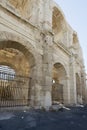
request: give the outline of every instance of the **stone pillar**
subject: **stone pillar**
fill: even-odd
[[[44,30],[51,31],[52,31],[52,0],[43,0],[44,2],[44,16],[43,20],[44,26]]]
[[[39,3],[38,18],[38,25],[39,27],[42,31],[41,36],[42,40],[40,41],[44,41],[42,43],[43,53],[42,62],[43,60],[42,67],[42,73],[43,73],[41,93],[40,92],[41,96],[41,106],[46,107],[46,106],[50,106],[51,104],[51,96],[52,80],[52,47],[51,49],[52,41],[52,32],[51,34],[52,30],[52,11],[50,7],[50,2],[53,0],[40,0]]]
[[[80,85],[79,90],[79,98],[77,97],[79,99],[79,103],[82,104],[83,103],[82,99],[83,101],[82,96],[82,92],[83,94],[82,89],[82,83],[81,74],[80,77],[80,82],[79,87]]]
[[[67,25],[64,19],[61,23],[62,28],[61,32],[62,30],[62,37],[61,42],[65,44],[63,45],[69,46],[66,44],[68,44],[67,40],[68,42],[68,34]],[[70,42],[70,41],[69,40],[69,42]]]
[[[86,87],[86,75],[84,70],[83,68],[81,75],[81,82],[82,94],[82,101],[84,104],[87,103],[87,94],[86,90],[87,92]]]
[[[31,85],[30,98],[31,102],[30,100],[30,105],[36,107],[38,107],[38,109],[41,105],[41,97],[42,83],[42,56],[39,54],[38,53],[36,57],[37,59],[36,64],[34,67],[33,65],[31,69],[31,73],[30,77],[32,78],[31,81]]]
[[[81,73],[80,76],[80,80],[79,87],[80,91],[79,89],[80,93],[79,98],[79,103],[82,104],[83,103],[82,98],[82,84]]]
[[[37,22],[38,20],[37,24],[38,22],[38,27],[42,29],[40,30],[44,30],[51,31],[52,29],[52,6],[51,8],[52,4],[52,2],[51,4],[52,0],[39,0],[38,7],[38,14],[37,19],[38,17]]]
[[[66,76],[65,83],[65,85],[63,89],[64,91],[63,90],[64,103],[65,105],[69,105],[70,103],[70,80],[69,82],[70,78],[69,76]]]
[[[31,7],[31,12],[29,18],[28,17],[29,22],[33,24],[33,26],[37,26],[38,24],[38,17],[39,3],[38,4],[37,0],[31,0],[31,4],[32,2]],[[30,4],[30,3],[29,2],[29,4]],[[36,3],[37,3],[37,4],[36,5]]]
[[[40,0],[35,3],[36,5],[37,6],[38,4],[37,16],[37,21],[36,19],[37,23],[37,26],[40,28],[42,28],[43,22],[43,18],[44,6],[44,1],[42,0]],[[37,3],[37,4],[36,4],[36,3]]]
[[[43,94],[42,98],[43,96],[42,102],[42,106],[47,107],[49,107],[51,104],[52,99],[51,101],[51,96],[52,82],[52,47],[51,49],[52,43],[52,34],[48,33],[44,33],[46,34],[42,34],[43,48],[43,66],[42,64],[43,68],[43,74],[42,89],[42,96]]]
[[[76,90],[76,81],[75,68],[75,59],[73,55],[70,57],[70,104],[74,105],[73,104],[75,105],[77,103]]]

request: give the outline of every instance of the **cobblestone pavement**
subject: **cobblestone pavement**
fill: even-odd
[[[17,111],[11,112],[13,111],[7,112],[0,112],[0,130],[87,130],[87,106],[86,106],[82,108],[81,107],[73,108],[72,107],[70,111],[66,110],[55,112],[49,112],[38,110],[21,111]]]

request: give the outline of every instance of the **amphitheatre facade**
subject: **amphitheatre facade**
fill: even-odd
[[[0,0],[0,65],[1,69],[0,76],[0,101],[1,105],[0,106],[4,106],[8,103],[8,106],[23,105],[36,106],[41,107],[39,106],[47,107],[51,106],[52,102],[55,101],[60,102],[66,105],[81,104],[86,103],[86,90],[85,71],[82,53],[77,33],[75,32],[67,22],[65,17],[61,9],[54,1],[50,0]],[[2,68],[6,68],[6,66],[9,73],[5,72]]]

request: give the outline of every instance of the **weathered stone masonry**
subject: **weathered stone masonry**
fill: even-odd
[[[63,103],[67,105],[78,104],[86,103],[86,96],[85,89],[86,85],[85,80],[85,72],[83,59],[82,52],[79,42],[77,34],[70,26],[66,21],[65,17],[62,11],[58,5],[52,0],[0,0],[0,65],[4,65],[9,66],[15,70],[16,74],[20,75],[29,76],[32,78],[30,96],[30,106],[50,106],[54,100]]]

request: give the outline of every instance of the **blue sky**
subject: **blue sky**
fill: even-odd
[[[87,74],[87,57],[86,59],[87,51],[87,0],[53,0],[56,1],[63,11],[65,15],[67,21],[76,32],[77,32],[80,44],[82,48],[84,60],[86,71]]]

